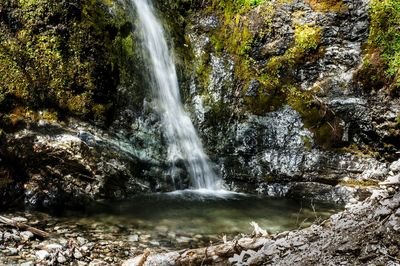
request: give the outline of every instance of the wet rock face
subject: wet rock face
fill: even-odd
[[[254,178],[260,178],[267,177],[268,173],[275,173],[283,175],[292,176],[300,175],[302,171],[302,165],[304,156],[307,151],[303,141],[307,138],[312,139],[311,133],[304,129],[300,117],[297,112],[289,107],[286,107],[276,112],[271,113],[267,116],[262,117],[252,116],[247,117],[243,123],[238,123],[234,129],[235,134],[233,143],[231,144],[234,150],[232,155],[223,165],[224,171],[235,171],[225,174],[231,176],[245,176],[244,180]],[[252,172],[247,172],[248,168],[252,168]],[[243,172],[236,173],[235,169]],[[238,167],[232,169],[232,165]]]
[[[164,170],[163,162],[159,160],[160,155],[155,152],[156,148],[145,148],[141,146],[161,146],[150,132],[141,131],[139,124],[135,136],[129,139],[125,136],[120,136],[99,130],[87,124],[70,121],[73,126],[67,127],[57,124],[47,125],[40,127],[33,127],[11,134],[7,134],[2,145],[1,158],[7,158],[8,165],[4,165],[5,171],[14,171],[18,169],[18,179],[14,181],[19,188],[23,185],[24,189],[19,190],[14,194],[24,194],[25,205],[37,208],[46,208],[83,206],[92,200],[109,199],[122,199],[134,194],[159,190],[170,190],[171,185],[163,175]],[[165,181],[158,180],[156,176],[162,177]]]
[[[359,68],[363,56],[361,47],[367,40],[369,32],[368,0],[343,1],[345,9],[322,12],[313,9],[308,1],[297,0],[287,4],[272,4],[273,12],[262,5],[241,15],[243,20],[236,18],[242,30],[247,27],[252,37],[245,59],[243,55],[233,53],[228,47],[218,48],[219,29],[229,27],[229,22],[215,12],[197,12],[189,17],[186,32],[193,50],[195,75],[191,74],[190,96],[192,100],[187,102],[195,114],[194,118],[207,147],[217,163],[225,180],[233,186],[241,187],[245,185],[275,194],[298,194],[301,182],[311,182],[302,186],[308,192],[312,186],[323,195],[336,194],[334,185],[344,178],[373,178],[382,179],[387,172],[387,163],[382,163],[366,154],[361,157],[355,153],[366,153],[370,149],[382,151],[389,161],[395,159],[396,153],[392,139],[397,133],[389,129],[400,110],[399,100],[389,100],[382,92],[378,97],[366,95],[355,86],[353,74]],[[303,92],[310,93],[312,98],[321,106],[319,112],[322,117],[318,123],[310,124],[309,119],[292,99],[283,99],[278,109],[256,116],[245,107],[244,98],[273,97],[275,92],[265,90],[265,83],[256,78],[271,61],[287,53],[294,44],[299,25],[306,25],[320,30],[319,47],[300,60],[287,75],[291,80],[290,85],[298,87]],[[315,130],[319,123],[326,123],[326,132],[331,131],[332,136],[322,136],[327,139],[332,138],[337,147],[358,146],[361,151],[352,152],[352,147],[343,152],[326,149],[319,144],[322,133]],[[242,60],[250,60],[251,72],[243,69]],[[295,101],[303,101],[300,95],[294,95]],[[274,14],[264,19],[269,12]],[[335,119],[329,121],[328,114]],[[275,183],[282,183],[272,189]],[[289,182],[297,182],[292,187]]]
[[[282,196],[289,195],[294,197],[307,195],[312,198],[339,201],[346,201],[351,193],[338,187],[334,187],[342,178],[365,178],[382,179],[388,173],[387,164],[381,163],[372,158],[359,158],[350,154],[329,152],[318,149],[313,140],[313,134],[304,127],[300,115],[290,107],[286,106],[265,116],[250,116],[244,119],[242,123],[235,124],[229,131],[232,135],[228,136],[234,141],[218,150],[221,173],[226,180],[233,181],[233,184],[240,184],[239,187],[254,190],[257,186],[257,191],[272,196]],[[282,183],[286,184],[283,188],[276,183]],[[312,191],[317,192],[314,196]]]

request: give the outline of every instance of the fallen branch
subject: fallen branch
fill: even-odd
[[[180,251],[161,254],[150,254],[146,253],[124,262],[123,266],[159,265],[175,265],[179,266],[190,265],[207,265],[211,264],[216,265],[230,265],[228,259],[237,253],[241,253],[243,251],[260,249],[266,241],[266,237],[259,237],[257,238],[245,238],[233,241],[229,241],[223,244],[201,248]]]
[[[26,224],[20,222],[16,222],[11,219],[1,216],[0,217],[0,223],[3,223],[10,226],[15,227],[19,229],[28,231],[38,236],[45,238],[49,237],[49,235],[48,233],[36,228],[30,226]]]

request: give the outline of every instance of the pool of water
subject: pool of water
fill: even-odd
[[[21,256],[6,256],[2,262],[18,264],[23,262],[37,250],[42,249],[48,244],[60,244],[64,246],[79,245],[83,238],[90,251],[86,256],[96,259],[106,260],[112,264],[116,264],[140,254],[148,248],[155,252],[164,252],[181,249],[202,247],[220,243],[225,235],[227,240],[235,239],[240,234],[251,234],[254,228],[249,224],[254,221],[261,227],[271,233],[301,228],[309,225],[316,220],[321,220],[339,211],[342,207],[326,203],[279,198],[268,198],[221,191],[217,192],[203,191],[178,191],[178,192],[137,196],[127,201],[107,202],[88,207],[84,210],[67,211],[59,209],[57,215],[39,212],[19,211],[0,213],[10,218],[19,216],[26,218],[28,224],[45,231],[50,234],[49,238],[43,240],[36,238],[27,243],[23,244],[24,248],[20,252]],[[0,226],[0,230],[6,230],[12,233],[12,229]],[[12,243],[4,243],[7,247],[16,245]]]
[[[193,235],[212,235],[219,234],[234,235],[240,233],[251,233],[252,229],[250,224],[253,220],[261,227],[271,232],[277,232],[295,229],[309,225],[317,219],[323,219],[338,211],[340,206],[325,203],[279,198],[268,198],[228,192],[210,193],[206,191],[180,191],[171,193],[144,195],[126,201],[109,203],[105,203],[99,206],[91,207],[84,213],[64,213],[64,216],[75,219],[83,223],[103,223],[111,225],[121,225],[138,230],[181,233]]]

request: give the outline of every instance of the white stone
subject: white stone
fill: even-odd
[[[17,255],[18,253],[18,249],[9,247],[8,250],[9,250],[9,254],[13,256],[13,255]]]
[[[389,169],[394,172],[400,172],[400,159],[394,162],[390,165]]]
[[[150,241],[150,244],[154,246],[158,246],[161,244],[157,241]]]
[[[82,246],[86,244],[87,242],[88,244],[88,240],[82,237],[77,237],[77,240],[80,246]]]
[[[34,237],[34,234],[32,232],[28,231],[24,231],[20,233],[20,235],[25,241],[30,239]]]
[[[97,259],[94,260],[89,263],[89,266],[97,266],[108,265],[107,263],[101,260]]]
[[[15,222],[25,223],[29,220],[23,217],[15,217],[11,219]]]
[[[62,249],[62,245],[58,244],[49,244],[45,246],[46,250],[51,251],[63,250]]]
[[[21,266],[34,266],[34,263],[30,261],[26,262],[23,263],[19,265]]]
[[[135,235],[130,235],[128,238],[129,241],[132,242],[138,242],[139,241],[139,237],[136,233]]]
[[[73,255],[75,255],[73,256],[77,259],[81,259],[83,256],[81,252],[77,250],[75,250]]]
[[[60,263],[64,263],[68,260],[64,257],[66,256],[64,256],[61,254],[60,254],[57,259],[58,262]]]
[[[182,236],[176,239],[178,240],[175,240],[179,243],[186,243],[191,242],[189,241],[193,239],[191,238]]]
[[[44,250],[40,250],[35,253],[37,258],[40,260],[44,260],[48,258],[50,255],[48,251]]]
[[[379,183],[379,185],[400,185],[400,174],[394,176],[390,176],[383,182]]]

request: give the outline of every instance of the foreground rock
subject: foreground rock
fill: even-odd
[[[378,189],[374,191],[372,196],[363,202],[348,205],[345,211],[335,215],[318,225],[316,224],[303,230],[286,232],[269,236],[256,236],[252,238],[244,238],[219,245],[199,249],[178,251],[164,254],[153,254],[147,253],[132,260],[126,261],[124,265],[202,265],[206,264],[217,265],[366,265],[399,265],[400,261],[400,194],[399,187]]]

